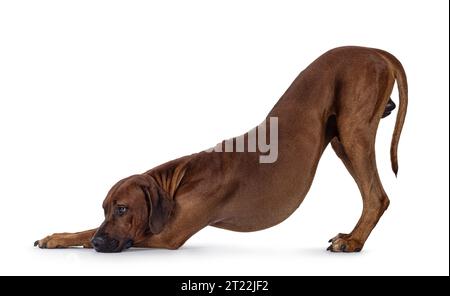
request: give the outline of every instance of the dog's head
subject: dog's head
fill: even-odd
[[[96,251],[103,252],[118,252],[130,247],[136,242],[142,241],[150,234],[156,234],[160,233],[170,217],[174,204],[173,200],[169,198],[168,194],[163,190],[151,176],[145,175],[135,175],[120,181],[113,186],[109,192],[103,203],[105,219],[92,239],[91,242]]]

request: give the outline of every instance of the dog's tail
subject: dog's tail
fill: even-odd
[[[397,177],[398,169],[398,158],[397,153],[398,145],[401,133],[405,119],[407,110],[408,100],[408,88],[406,74],[402,66],[398,60],[396,69],[395,74],[397,83],[399,95],[399,107],[397,115],[396,122],[392,138],[391,145],[391,163],[393,172]]]
[[[396,122],[392,137],[390,155],[391,153],[391,164],[393,172],[397,177],[398,169],[398,158],[397,153],[399,140],[405,119],[407,110],[408,100],[408,90],[407,79],[406,74],[402,65],[394,56],[384,51],[380,51],[381,55],[385,57],[389,62],[393,69],[393,73],[397,83],[399,95],[399,106],[397,115]]]

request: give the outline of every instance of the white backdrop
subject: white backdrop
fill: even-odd
[[[448,164],[449,90],[448,1],[263,1],[161,1],[157,4],[145,1],[22,1],[0,1],[0,181],[1,215],[0,274],[36,274],[249,275],[358,275],[449,274],[449,171]],[[381,178],[392,203],[360,254],[332,254],[325,251],[328,239],[338,233],[351,231],[360,215],[361,199],[355,183],[330,148],[321,160],[313,186],[301,207],[285,222],[268,230],[252,233],[238,233],[212,228],[205,229],[193,237],[178,251],[154,250],[132,250],[119,254],[100,254],[90,250],[42,250],[32,247],[35,240],[54,232],[82,230],[98,226],[103,217],[101,203],[108,189],[119,179],[151,168],[163,162],[210,147],[220,140],[241,134],[259,123],[301,70],[326,50],[343,45],[361,45],[381,48],[391,52],[402,61],[409,78],[410,103],[399,149],[399,175],[397,180],[390,169],[389,148],[396,113],[381,122],[377,139],[377,158]],[[392,99],[399,101],[395,90]]]

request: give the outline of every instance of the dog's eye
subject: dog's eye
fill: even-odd
[[[120,216],[121,216],[126,213],[127,209],[127,207],[123,206],[118,206],[116,209],[116,214]]]

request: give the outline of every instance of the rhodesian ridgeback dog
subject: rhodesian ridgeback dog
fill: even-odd
[[[369,235],[388,206],[389,200],[378,175],[375,156],[375,138],[380,119],[390,113],[396,105],[389,98],[396,80],[399,92],[399,106],[391,144],[391,162],[394,173],[398,172],[397,149],[407,109],[407,82],[405,72],[400,62],[392,55],[382,50],[359,47],[342,47],[328,51],[301,72],[271,111],[266,119],[277,118],[278,153],[276,161],[261,164],[260,156],[268,152],[261,149],[250,149],[249,143],[246,151],[226,151],[227,148],[204,151],[168,162],[141,174],[131,176],[120,181],[112,187],[103,203],[105,219],[99,228],[76,233],[57,233],[36,241],[35,245],[41,248],[61,248],[75,246],[91,247],[100,252],[119,252],[129,247],[177,249],[194,234],[208,225],[230,230],[244,232],[261,230],[276,225],[288,217],[298,208],[311,186],[320,157],[329,143],[357,183],[363,199],[363,214],[350,234],[339,234],[330,240],[329,250],[333,252],[360,252]],[[254,131],[230,140],[237,145],[239,139],[251,142]],[[230,144],[229,140],[218,144],[219,148]],[[258,137],[267,136],[258,131]],[[267,120],[262,125],[269,126]]]

